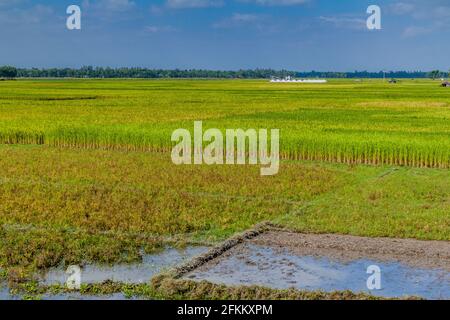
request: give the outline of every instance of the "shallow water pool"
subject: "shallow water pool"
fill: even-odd
[[[352,261],[340,261],[334,258],[309,256],[298,256],[287,251],[251,244],[246,244],[244,249],[237,254],[221,258],[211,262],[200,268],[189,273],[184,277],[195,280],[206,280],[214,283],[230,285],[259,285],[279,289],[295,288],[301,290],[320,290],[328,292],[346,290],[369,293],[373,295],[385,297],[395,297],[416,296],[431,299],[450,299],[450,273],[444,270],[436,269],[423,269],[411,267],[399,262],[386,262],[367,259],[360,259]],[[369,266],[377,266],[380,270],[381,289],[370,290],[367,285],[368,279],[373,273],[367,274]]]

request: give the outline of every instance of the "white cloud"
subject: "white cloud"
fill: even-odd
[[[413,13],[416,8],[416,6],[412,3],[399,2],[397,3],[391,4],[389,7],[390,12],[391,12],[394,14],[401,15]]]
[[[366,29],[366,20],[358,17],[352,16],[320,16],[319,19],[322,22],[332,25],[336,28],[343,28],[348,29],[361,30]]]
[[[39,4],[34,6],[26,8],[18,8],[12,7],[0,12],[0,23],[10,25],[8,26],[15,25],[26,26],[30,24],[40,24],[43,22],[51,21],[51,18],[55,18],[55,13],[53,8],[49,6]]]
[[[151,7],[150,5],[150,13],[153,15],[162,15],[164,12],[164,8],[161,6],[156,5],[152,5]]]
[[[84,0],[81,6],[81,10],[86,18],[93,19],[89,21],[95,21],[90,25],[93,25],[100,22],[100,23],[120,20],[121,21],[131,20],[135,19],[138,14],[138,7],[134,1],[128,0]]]
[[[434,30],[431,28],[420,27],[414,26],[409,26],[411,27],[407,27],[403,32],[403,37],[408,38],[415,37],[423,35],[426,35],[432,32]]]
[[[421,0],[409,0],[409,3],[405,0],[392,4],[389,8],[390,13],[403,16],[408,17],[414,20],[413,25],[405,28],[402,33],[402,36],[407,38],[421,36],[436,32],[449,32],[450,28],[450,5],[448,0],[429,0],[425,1]]]
[[[256,5],[271,6],[289,6],[305,4],[311,0],[240,0],[240,2],[253,3],[258,4]]]
[[[15,5],[17,5],[23,1],[21,0],[0,0],[0,7],[4,8],[5,7],[9,7]]]
[[[255,14],[235,13],[230,17],[225,19],[214,24],[213,27],[218,28],[229,28],[238,27],[246,25],[260,25],[260,24],[265,18],[266,17],[261,15]]]
[[[411,0],[408,2],[402,1],[392,4],[388,7],[390,12],[397,15],[402,15],[409,16],[415,19],[422,20],[428,20],[432,21],[436,19],[445,19],[450,23],[450,4],[448,0]]]
[[[268,15],[261,14],[245,13],[234,13],[233,15],[218,22],[212,25],[213,27],[219,29],[242,28],[251,28],[258,31],[261,34],[268,35],[278,33],[282,29],[278,21],[274,21],[272,17]]]
[[[232,16],[231,20],[240,23],[244,23],[253,22],[257,21],[261,19],[261,16],[254,14],[246,14],[236,13]]]
[[[175,9],[196,8],[216,7],[220,7],[224,5],[224,1],[222,0],[167,0],[167,4],[166,2],[167,7]]]
[[[99,5],[103,6],[106,10],[117,11],[127,11],[134,8],[136,4],[132,1],[128,0],[100,0]]]
[[[84,0],[82,5],[82,9],[93,9],[98,11],[109,12],[124,12],[129,11],[135,8],[136,6],[135,2],[128,0],[100,0],[96,1]]]
[[[450,18],[450,6],[437,6],[439,7],[435,7],[433,11],[434,15],[438,18],[446,18],[444,19]]]
[[[174,27],[170,26],[146,26],[143,30],[147,33],[153,34],[165,32],[172,32],[177,30]]]

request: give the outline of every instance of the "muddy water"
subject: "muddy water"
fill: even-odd
[[[127,299],[123,294],[119,293],[114,294],[110,295],[96,296],[89,296],[83,295],[76,293],[71,293],[69,294],[49,295],[45,295],[40,298],[43,300],[125,300]],[[133,299],[134,301],[134,298],[130,298]]]
[[[348,290],[355,292],[364,292],[383,297],[393,297],[416,296],[431,299],[450,299],[450,272],[442,269],[422,268],[412,267],[402,263],[393,261],[389,262],[358,258],[352,261],[342,261],[334,257],[298,255],[286,250],[274,249],[270,247],[252,244],[245,244],[233,254],[212,261],[185,276],[194,280],[207,280],[211,282],[229,285],[260,285],[279,289],[294,288],[302,290],[321,290],[325,291]],[[368,276],[367,269],[374,264],[381,269],[381,290],[368,290],[367,285]]]
[[[119,293],[110,295],[96,296],[84,296],[78,293],[69,293],[65,294],[61,294],[53,295],[48,294],[37,297],[43,300],[123,300],[127,299],[123,294]],[[19,300],[23,299],[23,295],[14,295],[10,293],[8,287],[0,287],[0,300]]]
[[[83,266],[81,270],[81,282],[89,284],[96,283],[100,283],[109,280],[133,284],[147,283],[155,275],[167,269],[171,268],[207,251],[209,247],[189,247],[182,250],[169,248],[160,253],[148,255],[143,255],[143,260],[141,263],[129,264],[122,264],[110,266],[92,265]],[[119,293],[111,295],[93,296],[84,296],[77,293],[71,293],[67,294],[62,294],[52,295],[48,294],[38,297],[44,300],[122,300],[127,298],[123,294]],[[49,271],[47,274],[41,275],[41,283],[46,285],[59,284],[65,284],[69,276],[64,268],[56,268]],[[23,297],[19,295],[11,295],[8,288],[0,283],[0,300],[11,300],[22,299]]]
[[[206,247],[190,247],[180,250],[171,248],[157,254],[144,255],[142,263],[128,264],[120,264],[111,266],[91,265],[82,266],[81,275],[81,282],[90,284],[103,282],[107,280],[132,284],[147,283],[155,275],[165,270],[175,266],[195,256],[203,253],[209,249]],[[61,268],[57,268],[49,271],[43,278],[42,283],[47,285],[56,284],[62,284],[66,283],[68,276],[65,269]]]
[[[7,287],[0,284],[0,300],[11,300],[16,299],[12,296],[11,296]]]

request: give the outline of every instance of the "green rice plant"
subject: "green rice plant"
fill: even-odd
[[[0,144],[42,144],[55,147],[168,152],[174,144],[170,140],[172,131],[180,127],[192,130],[194,121],[202,120],[205,127],[222,129],[281,129],[280,148],[282,159],[313,160],[342,163],[444,168],[450,168],[450,91],[439,87],[435,82],[426,80],[404,81],[394,87],[378,81],[356,83],[348,80],[335,80],[326,85],[282,84],[270,84],[265,81],[149,80],[34,80],[7,82],[0,84]]]

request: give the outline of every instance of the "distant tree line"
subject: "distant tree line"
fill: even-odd
[[[278,77],[295,76],[296,72],[283,70],[261,69],[250,70],[224,71],[193,69],[182,70],[178,69],[171,70],[159,69],[135,68],[114,68],[92,67],[88,66],[77,69],[64,68],[36,69],[38,68],[26,69],[18,69],[18,76],[30,78],[40,77],[49,78],[62,78],[66,77],[79,78],[149,78],[153,79],[162,78],[214,78],[237,79],[268,79],[272,77]]]
[[[430,78],[435,79],[448,76],[448,73],[443,72],[439,71],[426,72],[420,71],[387,71],[371,72],[365,71],[343,72],[320,72],[312,71],[310,72],[299,72],[295,75],[298,77],[305,78],[347,78],[351,79],[356,78]]]
[[[428,73],[428,77],[434,80],[446,77],[450,74],[450,71],[449,74],[442,72],[439,70],[434,70]]]
[[[282,78],[288,76],[300,78],[408,78],[429,78],[436,79],[448,76],[448,73],[435,70],[430,72],[414,71],[387,71],[371,72],[365,71],[343,72],[319,72],[315,71],[305,72],[300,72],[284,70],[262,69],[227,71],[213,70],[191,69],[182,70],[180,69],[169,70],[161,69],[136,68],[120,68],[98,67],[87,66],[80,68],[52,68],[40,69],[36,68],[26,69],[22,68],[18,69],[8,66],[0,67],[0,78],[7,78],[9,79],[17,77],[26,78],[147,78],[151,79],[166,78],[211,78],[234,79],[268,79],[272,77]]]
[[[9,66],[0,66],[0,78],[13,79],[17,77],[18,71],[15,67]]]

